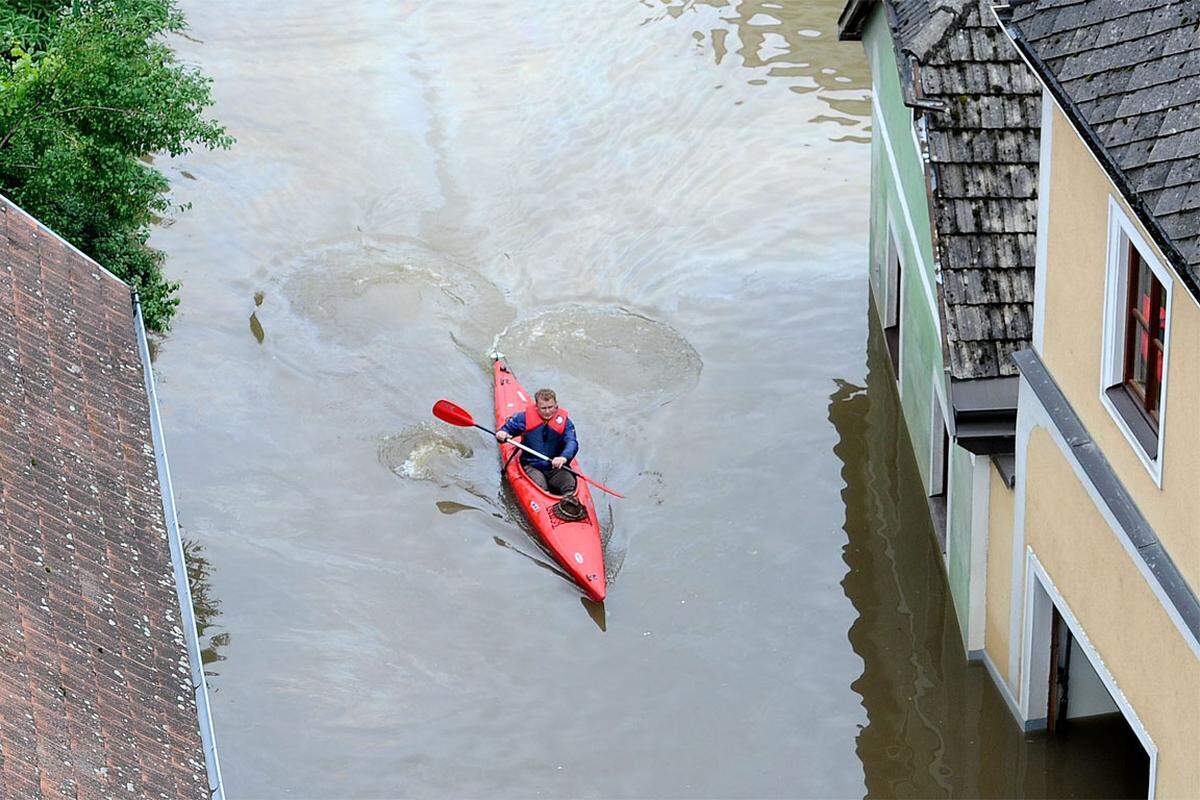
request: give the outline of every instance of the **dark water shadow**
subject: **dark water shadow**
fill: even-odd
[[[249,327],[251,332],[258,344],[263,344],[265,339],[265,331],[257,315],[257,311],[250,313],[249,320]]]
[[[483,509],[454,501],[443,500],[436,502],[436,506],[440,513],[447,515],[453,515],[465,511],[483,511]]]
[[[585,610],[601,632],[606,632],[607,628],[605,603],[602,601],[598,602],[594,601],[587,597],[581,597],[580,600]]]
[[[209,665],[225,660],[219,651],[230,643],[230,632],[221,630],[216,623],[221,614],[218,601],[213,597],[211,581],[212,566],[204,554],[203,548],[197,541],[184,538],[182,542],[198,638],[201,649],[201,660],[207,676],[218,676],[218,672],[208,669]]]
[[[554,574],[570,584],[573,588],[577,588],[574,580],[564,571],[555,564],[549,561],[540,558],[516,546],[499,536],[493,536],[494,543],[501,547],[512,551],[522,556],[542,568]]]
[[[847,573],[841,586],[860,615],[847,633],[853,649],[863,660],[863,673],[850,685],[860,696],[869,721],[857,735],[857,752],[863,765],[868,797],[1144,797],[1148,786],[1144,752],[1128,727],[1101,720],[1080,721],[1058,736],[1023,733],[982,664],[967,661],[915,460],[901,413],[884,341],[871,308],[866,387],[840,381],[830,398],[829,418],[840,436],[834,451],[843,465]]]
[[[506,480],[502,479],[501,502],[507,513],[502,518],[519,528],[546,558],[539,558],[496,535],[492,538],[496,544],[516,552],[566,581],[574,591],[583,592],[575,580],[554,562],[554,557],[547,550],[517,506],[515,496]],[[611,591],[613,581],[624,559],[624,550],[616,551],[614,559],[609,547],[613,523],[612,510],[610,505],[607,526],[602,521],[601,530],[607,585]],[[585,596],[581,596],[580,600],[589,617],[603,633],[607,631],[606,612],[603,601],[598,603]]]

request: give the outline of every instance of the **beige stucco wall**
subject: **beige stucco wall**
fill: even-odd
[[[1195,750],[1200,738],[1200,662],[1170,619],[1126,550],[1096,508],[1051,436],[1041,428],[1032,430],[1027,457],[1025,539],[1050,576],[1159,750],[1156,797],[1200,797],[1200,761]]]
[[[1109,197],[1118,195],[1110,181],[1058,108],[1054,109],[1052,130],[1043,349],[1040,353],[1057,382],[1191,586],[1200,591],[1200,514],[1195,506],[1200,495],[1200,321],[1200,308],[1176,275],[1170,312],[1165,407],[1161,430],[1164,437],[1161,491],[1101,401],[1102,338],[1107,251]]]
[[[1014,492],[1009,488],[996,469],[991,467],[989,485],[989,508],[986,575],[986,595],[984,648],[993,665],[1012,687],[1014,679],[1008,675],[1009,663],[1012,568],[1012,548],[1014,505]]]

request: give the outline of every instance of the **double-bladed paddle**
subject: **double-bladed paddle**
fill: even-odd
[[[432,410],[435,417],[450,424],[462,427],[474,427],[490,434],[494,437],[496,432],[475,422],[471,414],[464,409],[446,400],[437,400]],[[622,499],[623,495],[571,468],[564,465],[564,469],[581,480],[609,494]],[[517,448],[546,461],[552,461],[551,458],[510,438],[506,442]]]

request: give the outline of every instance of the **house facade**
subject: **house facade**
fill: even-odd
[[[1006,31],[1044,85],[1034,334],[1030,349],[1015,356],[1021,372],[1011,558],[988,566],[998,591],[989,601],[1008,608],[1007,625],[999,614],[993,655],[1022,720],[1050,724],[1079,712],[1070,659],[1084,656],[1150,756],[1149,794],[1192,798],[1200,793],[1200,642],[1200,519],[1196,512],[1200,445],[1200,249],[1200,2],[1090,0],[1067,7],[1047,1],[1016,3],[997,9]]]
[[[872,308],[889,339],[904,419],[927,495],[946,487],[945,565],[967,656],[984,664],[1016,719],[1027,730],[1059,731],[1084,717],[1121,714],[1144,751],[1148,796],[1200,796],[1200,642],[1200,517],[1195,510],[1200,460],[1200,191],[1200,0],[1076,0],[1013,0],[1004,4],[963,0],[849,0],[839,23],[843,39],[861,39],[871,66],[875,93],[870,236]]]

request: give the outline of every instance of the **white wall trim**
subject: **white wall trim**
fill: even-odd
[[[1171,350],[1170,343],[1173,327],[1173,276],[1146,241],[1115,198],[1110,195],[1108,205],[1108,234],[1106,265],[1105,298],[1102,334],[1100,401],[1123,434],[1158,488],[1162,488],[1167,394]],[[1125,300],[1127,296],[1129,274],[1127,241],[1133,244],[1147,266],[1162,285],[1166,296],[1166,314],[1167,322],[1163,347],[1163,376],[1160,394],[1157,449],[1154,454],[1147,453],[1132,432],[1128,423],[1109,398],[1105,390],[1121,382],[1124,377],[1124,346],[1126,327]]]
[[[1039,177],[1036,231],[1036,262],[1034,278],[1034,294],[1032,343],[1038,354],[1043,351],[1045,319],[1050,184],[1052,166],[1053,102],[1049,92],[1042,88],[1041,121],[1039,135]]]
[[[928,301],[936,329],[940,338],[940,316],[936,313],[937,307],[936,296],[929,278],[930,269],[923,256],[907,199],[903,190],[905,185],[900,176],[895,154],[882,110],[878,102],[877,94],[873,93],[872,100],[896,188],[896,194],[900,204],[908,234],[913,245],[913,250],[919,263],[919,270],[925,295]]]
[[[1014,519],[1012,538],[1012,554],[1010,580],[1010,601],[1009,656],[1008,673],[1014,686],[1019,685],[1022,675],[1019,643],[1022,635],[1022,604],[1016,601],[1024,591],[1024,579],[1025,559],[1021,556],[1025,549],[1025,513],[1027,490],[1027,457],[1030,434],[1038,419],[1033,409],[1041,410],[1040,402],[1022,374],[1019,380],[1018,409],[1015,443]]]
[[[1101,655],[1091,642],[1079,621],[1032,549],[1027,547],[1025,555],[1028,573],[1031,577],[1028,590],[1025,594],[1025,615],[1030,621],[1027,630],[1037,627],[1032,623],[1035,616],[1036,590],[1041,589],[1068,626],[1077,644],[1088,660],[1133,731],[1146,750],[1150,758],[1148,789],[1148,798],[1155,797],[1158,749],[1145,726],[1108,669]],[[1037,671],[1026,671],[1022,677],[1019,695],[1022,699],[1022,710],[1027,716],[1031,710],[1028,706],[1030,696],[1043,699],[1047,690],[1050,640],[1047,635],[1044,641],[1031,637],[1022,641],[1023,660],[1027,666],[1034,661],[1046,661],[1047,670],[1043,676]],[[1033,652],[1044,648],[1044,658],[1037,658]],[[1034,684],[1035,675],[1038,682]]]
[[[1032,578],[1026,581],[1020,606],[1022,614],[1022,633],[1019,643],[1021,662],[1021,677],[1017,687],[1017,697],[1022,721],[1028,726],[1029,722],[1046,720],[1049,695],[1048,681],[1050,672],[1050,643],[1052,631],[1052,600],[1048,592],[1040,591],[1037,580]],[[1032,548],[1021,554],[1026,560],[1028,577],[1028,560],[1032,553]]]
[[[970,556],[968,602],[968,619],[966,623],[966,650],[981,650],[985,647],[987,558],[990,499],[990,461],[989,457],[970,454],[972,490],[971,499]]]

